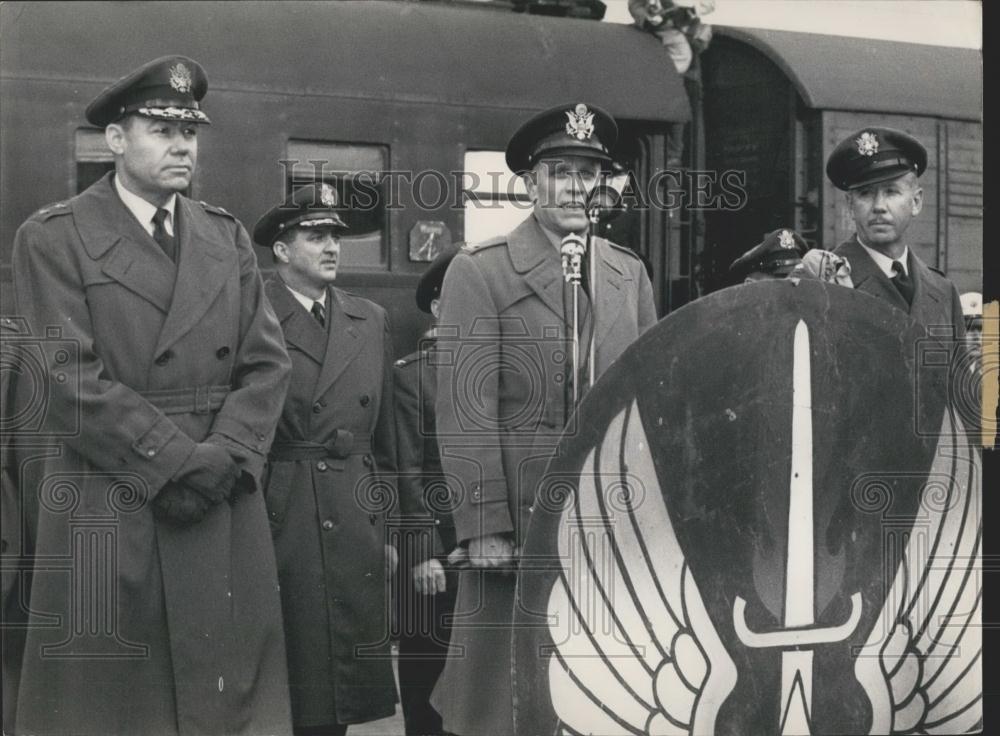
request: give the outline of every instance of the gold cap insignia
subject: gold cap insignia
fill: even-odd
[[[585,104],[578,103],[573,111],[566,111],[568,121],[565,128],[568,135],[573,136],[580,140],[590,139],[594,131],[594,126],[593,122],[594,114],[590,112]]]
[[[330,184],[326,183],[322,183],[320,189],[320,200],[322,204],[328,207],[335,207],[337,204],[337,199],[336,192]]]
[[[867,131],[862,133],[860,137],[856,140],[858,152],[866,156],[871,156],[878,152],[879,144],[876,134]]]
[[[169,69],[170,79],[170,86],[179,93],[186,93],[190,92],[192,85],[192,76],[190,71],[183,63],[179,62]]]
[[[781,231],[779,235],[779,244],[782,248],[789,249],[794,249],[796,246],[792,233],[787,229]]]

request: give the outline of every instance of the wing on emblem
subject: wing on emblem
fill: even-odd
[[[950,409],[944,415],[941,437],[949,439],[947,448],[940,442],[921,500],[920,514],[906,543],[904,555],[878,622],[856,663],[855,674],[872,701],[874,718],[870,734],[905,733],[963,733],[982,728],[981,536],[981,466],[979,453],[966,440],[960,421]]]
[[[562,571],[549,596],[550,631],[555,647],[548,669],[551,700],[565,734],[671,734],[712,733],[719,708],[736,683],[736,670],[710,620],[667,513],[635,402],[612,421],[600,445],[589,453],[580,472],[578,486],[562,513],[558,539]]]

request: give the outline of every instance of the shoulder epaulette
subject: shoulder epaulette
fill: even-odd
[[[35,219],[46,220],[52,217],[60,215],[70,214],[72,210],[67,201],[62,201],[56,203],[47,205],[33,213],[30,219]]]
[[[503,244],[507,242],[506,236],[498,236],[476,243],[467,243],[461,247],[461,252],[468,253],[475,253],[491,247]]]
[[[199,200],[198,203],[208,212],[226,217],[234,220],[238,219],[234,215],[222,207],[210,204],[204,201]]]
[[[605,242],[607,242],[610,246],[618,251],[622,252],[631,256],[637,260],[641,262],[641,260],[638,255],[635,251],[627,247],[620,245],[609,240]]]

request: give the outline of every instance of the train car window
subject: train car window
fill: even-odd
[[[505,163],[504,152],[498,151],[479,150],[466,152],[464,162],[463,200],[464,204],[464,241],[474,243],[512,231],[527,215],[532,208],[523,180],[512,173]]]
[[[81,128],[75,132],[76,194],[80,193],[99,180],[109,171],[114,170],[114,162],[112,153],[107,147],[103,130]]]
[[[341,262],[344,270],[386,270],[388,266],[388,225],[387,208],[389,183],[384,175],[388,171],[389,151],[388,146],[289,140],[287,146],[286,195],[304,185],[318,181],[329,183],[336,190],[342,209],[341,216],[350,229],[342,237]]]

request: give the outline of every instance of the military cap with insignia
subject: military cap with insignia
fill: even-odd
[[[435,258],[421,276],[416,289],[416,302],[419,309],[424,312],[431,313],[431,303],[434,299],[439,298],[441,289],[447,268],[454,257],[461,249],[461,244],[447,245]]]
[[[756,245],[733,262],[730,267],[730,271],[735,277],[744,278],[754,273],[760,273],[776,278],[784,278],[802,261],[802,257],[808,249],[808,245],[798,233],[790,229],[778,229],[766,235],[761,243]]]
[[[200,100],[205,96],[208,87],[207,76],[200,64],[184,56],[165,56],[149,62],[106,88],[88,106],[85,113],[87,121],[103,128],[130,113],[163,120],[210,124],[209,118],[199,107]]]
[[[263,215],[255,224],[253,230],[254,241],[261,247],[270,248],[280,235],[295,227],[328,227],[345,230],[347,226],[337,212],[338,202],[335,189],[327,183],[307,185],[295,190],[283,203],[276,206]]]
[[[917,139],[904,132],[889,128],[873,127],[860,130],[838,144],[828,159],[826,166],[827,176],[837,188],[846,191],[891,180],[910,172],[920,176],[927,167],[927,151]]]
[[[539,113],[520,126],[508,143],[506,151],[506,161],[512,172],[520,174],[530,170],[539,159],[562,155],[586,156],[598,159],[610,166],[611,162],[611,153],[617,141],[618,132],[617,125],[609,113],[598,107],[580,102],[562,105]]]

